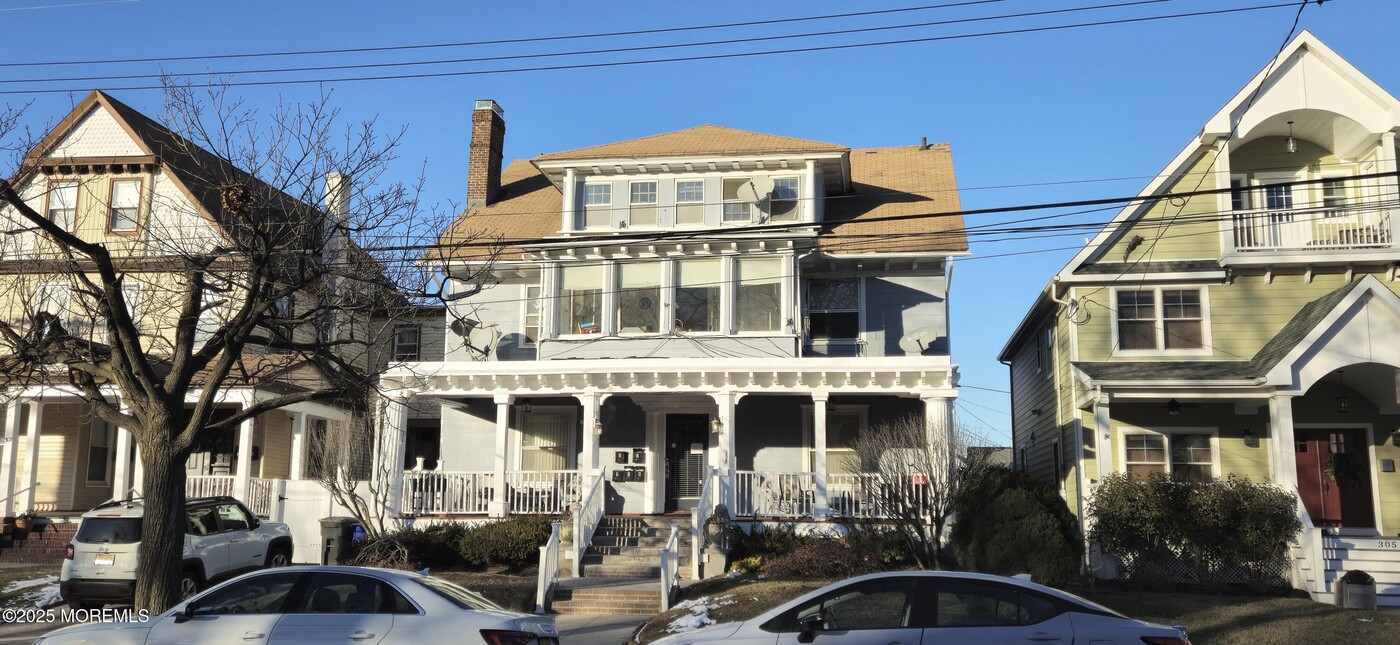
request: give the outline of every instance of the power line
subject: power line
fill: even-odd
[[[251,81],[224,81],[216,84],[227,87],[246,87],[437,78],[591,69],[683,62],[725,60],[790,54],[848,50],[910,44],[962,40],[976,38],[1027,34],[1188,18],[1231,14],[1293,7],[1294,3],[1284,3],[1110,20],[1062,25],[1045,26],[951,35],[758,51],[620,61],[496,69],[330,78]],[[76,88],[52,88],[48,89],[14,90],[0,91],[0,95],[66,93],[81,91]],[[165,89],[163,85],[147,85],[104,88],[110,91],[141,91]]]

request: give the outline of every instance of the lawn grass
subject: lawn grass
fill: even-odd
[[[1137,619],[1170,625],[1185,625],[1193,644],[1300,644],[1356,645],[1400,641],[1400,613],[1340,610],[1305,598],[1249,595],[1225,595],[1163,591],[1134,591],[1098,588],[1074,588],[1069,591]],[[816,588],[824,586],[831,581],[766,581],[747,576],[733,579],[718,578],[699,582],[681,591],[680,601],[707,598],[719,606],[708,613],[717,623],[743,621]],[[674,609],[652,618],[640,629],[639,642],[648,643],[667,635],[666,627],[675,619],[691,612],[687,609]]]
[[[59,573],[59,566],[50,564],[42,565],[19,565],[0,568],[0,608],[33,608],[32,603],[15,604],[20,596],[38,591],[39,587],[32,587],[8,591],[3,591],[10,583],[47,577],[51,576],[56,577]]]
[[[531,613],[535,608],[535,600],[538,578],[534,575],[517,575],[476,572],[431,572],[432,576],[450,581],[480,594],[507,609]]]

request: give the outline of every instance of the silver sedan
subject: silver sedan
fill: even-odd
[[[59,629],[36,641],[36,645],[95,643],[103,645],[198,643],[236,643],[243,645],[332,642],[374,645],[473,642],[494,645],[540,645],[558,643],[553,618],[507,611],[479,595],[447,581],[413,572],[353,567],[316,567],[298,566],[259,571],[230,580],[143,622],[91,623]]]
[[[935,572],[891,572],[856,577],[824,587],[744,622],[721,624],[659,640],[658,645],[675,645],[724,642],[728,645],[810,643],[852,645],[951,645],[1054,644],[1090,643],[1094,645],[1190,645],[1184,629],[1135,620],[1074,595],[1020,579],[973,573]]]

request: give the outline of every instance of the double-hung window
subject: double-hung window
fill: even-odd
[[[677,284],[675,292],[675,314],[676,332],[715,332],[720,330],[721,292],[721,259],[700,259],[677,261]]]
[[[421,325],[397,326],[394,331],[394,361],[416,361],[420,359],[421,347]]]
[[[565,412],[544,412],[536,410],[523,414],[523,424],[521,439],[521,471],[539,471],[562,470],[568,468],[569,456],[572,452],[573,418],[572,414]]]
[[[40,285],[35,297],[33,307],[33,313],[36,317],[42,314],[51,315],[69,334],[76,335],[82,331],[74,328],[77,322],[74,310],[72,306],[72,291],[70,285],[66,282],[46,282]],[[41,329],[41,335],[48,335],[49,328]]]
[[[602,332],[603,293],[605,266],[597,264],[575,266],[565,266],[561,268],[562,280],[559,302],[559,333],[567,335],[572,334],[598,334]]]
[[[775,187],[770,200],[770,220],[774,222],[790,222],[799,220],[799,190],[800,182],[798,177],[781,177],[774,180]]]
[[[859,322],[860,280],[855,278],[811,280],[808,287],[808,298],[807,331],[809,339],[815,341],[852,341],[858,339],[860,333]]]
[[[105,421],[95,420],[91,425],[88,446],[88,459],[86,467],[86,484],[91,486],[111,485],[111,468],[113,459],[111,449],[114,434],[113,427]]]
[[[782,327],[782,301],[783,261],[777,258],[738,258],[735,265],[736,298],[735,315],[738,332],[768,332],[779,331]]]
[[[1348,215],[1349,195],[1348,180],[1339,178],[1325,180],[1321,185],[1323,213],[1324,217],[1342,217]]]
[[[1205,347],[1206,329],[1206,316],[1203,290],[1196,288],[1157,288],[1133,290],[1125,289],[1115,291],[1117,351],[1160,351],[1201,350]]]
[[[584,184],[583,191],[584,215],[584,228],[604,228],[612,226],[611,192],[612,184],[604,183]]]
[[[49,185],[49,189],[46,215],[48,219],[66,231],[74,231],[76,208],[78,194],[78,184],[74,182],[56,182]]]
[[[137,230],[139,216],[140,197],[142,182],[138,180],[122,180],[112,182],[107,227],[110,232],[132,232]]]
[[[524,317],[524,333],[520,343],[521,347],[534,347],[540,337],[541,331],[541,287],[528,284],[525,288]]]
[[[676,225],[704,225],[704,180],[678,180],[675,185],[676,189]]]
[[[1164,434],[1153,432],[1131,432],[1123,436],[1126,474],[1133,477],[1145,477],[1155,473],[1186,481],[1207,481],[1212,478],[1214,470],[1214,456],[1211,433],[1198,432],[1172,432]]]
[[[748,202],[741,200],[739,194],[739,189],[749,180],[745,178],[729,178],[723,180],[723,223],[746,223],[752,221],[752,205]]]
[[[657,189],[657,181],[637,181],[630,184],[630,194],[628,227],[654,227],[658,226]]]
[[[654,334],[660,330],[661,292],[661,262],[633,262],[617,264],[619,285],[617,300],[618,327],[621,334]]]

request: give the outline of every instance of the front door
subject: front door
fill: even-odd
[[[1295,434],[1295,452],[1299,494],[1314,525],[1350,528],[1374,528],[1374,524],[1368,442],[1365,429],[1296,429]]]
[[[698,501],[705,473],[706,445],[708,438],[709,416],[702,414],[668,414],[666,418],[665,476],[666,490],[666,501],[665,510],[669,512],[694,508]]]

